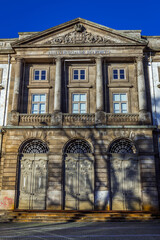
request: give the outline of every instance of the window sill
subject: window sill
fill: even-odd
[[[48,84],[42,85],[38,84],[38,85],[33,84],[35,85],[29,85],[26,87],[30,89],[31,87],[32,89],[36,88],[37,90],[37,88],[42,89],[47,88],[51,88],[53,87]]]
[[[131,88],[134,86],[132,84],[128,83],[113,83],[106,85],[110,88]]]
[[[70,84],[66,86],[69,88],[90,88],[94,87],[90,84],[78,83],[73,83],[75,84]]]

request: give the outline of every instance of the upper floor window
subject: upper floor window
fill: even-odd
[[[34,80],[46,80],[47,79],[46,74],[46,70],[35,70],[34,73]]]
[[[116,93],[114,94],[113,95],[113,109],[114,113],[127,113],[128,111],[128,105],[127,94],[125,93]]]
[[[46,113],[46,94],[32,94],[32,114],[41,114]]]
[[[113,69],[113,80],[122,80],[126,79],[125,69]]]
[[[72,113],[81,113],[79,114],[83,113],[86,113],[87,111],[87,103],[86,94],[72,94]]]
[[[86,80],[86,73],[85,69],[74,69],[73,72],[73,80]]]

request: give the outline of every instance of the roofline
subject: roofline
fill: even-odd
[[[53,31],[57,31],[66,27],[69,25],[71,25],[80,22],[85,23],[91,26],[96,27],[105,31],[107,31],[115,34],[129,39],[133,41],[135,41],[139,43],[144,43],[142,44],[147,45],[147,41],[134,37],[129,36],[124,33],[119,32],[119,30],[115,30],[107,27],[100,24],[95,23],[88,20],[86,20],[82,18],[77,18],[66,22],[53,27],[43,31],[39,32],[27,37],[20,40],[14,42],[12,45],[13,46],[18,44],[18,45],[22,43],[27,42],[32,39],[36,39],[37,37],[47,35],[47,34],[52,32]]]

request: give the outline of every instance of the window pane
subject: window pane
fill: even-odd
[[[78,80],[78,70],[74,70],[73,73],[73,78],[74,80]]]
[[[78,103],[73,103],[72,106],[72,110],[73,108],[72,112],[74,113],[78,113]]]
[[[86,104],[85,103],[81,103],[80,106],[80,113],[82,111],[86,111]]]
[[[83,80],[85,79],[85,70],[80,70],[80,79]]]
[[[41,73],[41,80],[46,80],[46,71],[44,69]]]
[[[34,80],[39,80],[39,71],[35,71],[34,74],[35,72]]]
[[[114,70],[113,71],[113,79],[118,79],[118,70],[116,69]]]
[[[86,101],[86,94],[80,94],[80,101]]]
[[[40,106],[39,113],[45,113],[45,104],[43,103],[44,104],[40,104],[40,105],[39,108]]]
[[[114,103],[114,113],[120,113],[119,103]]]
[[[73,101],[79,101],[79,94],[73,94]]]
[[[46,100],[46,95],[45,94],[41,94],[40,97],[40,102],[45,102]]]
[[[121,112],[123,113],[127,113],[127,104],[126,103],[122,103],[121,106]]]
[[[33,98],[33,102],[39,102],[40,100],[40,95],[39,94],[35,94],[31,97],[33,97],[32,100]]]
[[[113,101],[120,101],[120,95],[118,94],[113,94]]]
[[[85,70],[80,70],[80,74],[85,75]]]
[[[127,101],[127,95],[125,94],[120,94],[120,97],[121,101]]]
[[[38,113],[38,104],[32,104],[32,114],[34,114]]]

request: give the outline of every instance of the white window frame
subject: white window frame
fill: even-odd
[[[87,93],[72,93],[72,112],[74,114],[83,114],[87,113]],[[73,96],[75,95],[79,95],[79,99],[80,99],[80,95],[85,95],[86,99],[85,101],[79,101],[81,100],[77,101],[73,101]],[[78,104],[78,112],[76,113],[73,112],[74,111],[73,108],[73,104]],[[81,113],[81,106],[80,108],[81,104],[84,104],[85,102],[85,112],[83,113]]]
[[[36,81],[46,81],[47,79],[47,70],[45,69],[34,69],[33,76],[33,80]],[[39,73],[39,79],[35,79],[35,75],[36,77],[35,72],[38,71]],[[45,71],[45,79],[42,79],[42,72]]]
[[[118,80],[122,80],[120,81],[126,80],[126,69],[124,68],[113,68],[112,71],[112,80],[117,81]],[[120,78],[120,74],[121,76],[120,71],[123,70],[124,72],[124,78]],[[117,72],[118,78],[114,78],[114,70],[118,71]]]
[[[126,103],[124,104],[126,104],[126,109],[127,109],[125,113],[123,114],[128,113],[128,99],[127,93],[112,93],[113,107],[113,112],[116,113],[115,110],[115,106],[114,108],[115,104],[119,104],[119,112],[117,113],[123,113],[122,104]],[[119,101],[115,101],[114,99],[114,95],[119,95],[120,99]],[[127,99],[126,101],[122,101],[121,99],[121,95],[126,95],[126,99]]]
[[[78,69],[74,68],[73,71],[73,81],[86,81],[86,69],[84,68],[79,68],[81,69],[76,68]],[[84,79],[81,79],[81,73],[82,69],[84,71],[84,75],[85,75]],[[78,75],[77,73],[78,77],[78,79],[75,79],[74,76],[74,74],[75,76],[74,71],[78,71]]]
[[[46,105],[47,95],[44,93],[33,93],[31,96],[32,99],[31,104],[31,113],[34,114],[45,114],[46,112]],[[45,95],[45,101],[33,101],[33,97],[36,95],[40,95],[38,96],[43,95]],[[38,106],[38,112],[36,113],[33,112],[33,104],[37,104]],[[44,113],[41,113],[40,110],[40,106],[41,104],[45,104],[45,109]]]

